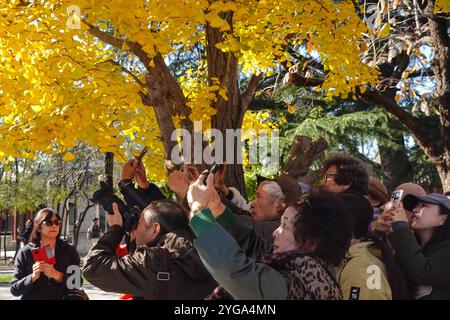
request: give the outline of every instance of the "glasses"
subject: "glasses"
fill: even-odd
[[[53,226],[54,225],[58,226],[62,223],[61,222],[60,220],[45,220],[47,221],[43,221],[43,224],[49,227]]]
[[[337,176],[337,174],[333,173],[327,173],[324,175],[324,179],[325,181],[329,179],[330,178]]]

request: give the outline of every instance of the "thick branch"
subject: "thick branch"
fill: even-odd
[[[89,32],[96,37],[105,42],[120,49],[126,44],[130,49],[140,60],[144,65],[147,71],[146,80],[145,84],[140,81],[138,83],[142,84],[148,90],[148,94],[141,92],[139,93],[144,104],[154,107],[164,146],[167,155],[170,155],[170,151],[177,142],[169,141],[171,134],[175,128],[172,121],[172,116],[177,115],[181,115],[186,119],[189,119],[190,110],[186,106],[186,100],[181,89],[165,63],[164,59],[159,53],[153,58],[149,57],[140,44],[116,38],[100,30],[96,27],[84,21],[84,23],[89,26]],[[192,131],[192,122],[188,120],[183,121],[183,127]],[[149,66],[153,59],[153,67]],[[135,80],[139,80],[134,77]]]
[[[311,165],[322,153],[328,146],[327,140],[320,138],[316,141],[313,142],[310,137],[297,135],[294,139],[290,151],[288,159],[284,165],[282,170],[282,174],[288,175],[296,179],[307,174]]]
[[[427,68],[425,69],[421,69],[413,72],[409,74],[406,78],[408,79],[410,78],[421,77],[428,76],[426,77],[434,76],[433,70],[431,68]]]
[[[325,79],[315,78],[310,78],[304,77],[297,73],[293,74],[292,73],[292,78],[291,83],[297,85],[297,86],[308,87],[312,87],[321,85],[324,83]]]
[[[377,92],[371,91],[368,91],[360,96],[361,99],[369,103],[372,103],[378,106],[384,108],[388,112],[393,115],[415,136],[422,148],[426,153],[429,156],[435,159],[439,156],[439,152],[437,149],[435,144],[430,140],[427,133],[419,122],[409,113],[402,108],[393,100]]]
[[[85,21],[83,21],[89,28],[89,33],[101,40],[119,49],[123,49],[122,48],[125,43],[135,55],[139,57],[140,61],[143,63],[147,70],[151,67],[149,65],[151,60],[146,53],[142,48],[140,44],[130,41],[119,39],[107,33],[102,31],[98,28],[90,24]]]
[[[241,104],[244,111],[244,113],[247,109],[256,91],[258,85],[262,77],[261,75],[253,75],[251,78],[249,83],[244,93],[241,98]]]

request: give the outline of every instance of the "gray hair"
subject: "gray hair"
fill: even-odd
[[[267,180],[262,182],[261,182],[259,186],[265,189],[268,193],[271,196],[272,200],[281,199],[285,199],[285,197],[280,186],[277,182],[269,180]]]

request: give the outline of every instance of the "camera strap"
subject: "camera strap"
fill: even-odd
[[[168,268],[168,250],[162,247],[158,247],[158,249],[160,254],[159,269],[157,273],[157,299],[162,300],[167,300],[168,298],[168,283],[170,279],[170,274]]]

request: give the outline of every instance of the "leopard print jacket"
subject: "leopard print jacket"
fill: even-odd
[[[339,286],[334,277],[327,268],[326,264],[321,260],[314,256],[296,251],[287,251],[289,252],[275,253],[261,257],[257,262],[267,264],[276,270],[288,280],[288,300],[342,300],[342,295]],[[224,299],[228,300],[233,298],[222,286],[218,286],[206,299],[213,300]]]
[[[303,255],[299,255],[287,262],[287,270],[282,273],[289,279],[288,300],[342,300],[342,295],[339,286],[332,275],[326,268],[325,264],[319,260],[320,259],[304,254]]]

